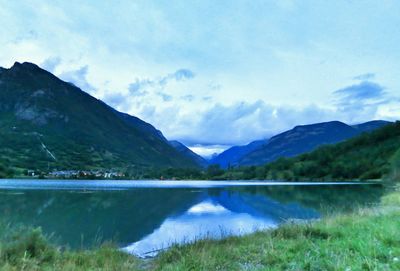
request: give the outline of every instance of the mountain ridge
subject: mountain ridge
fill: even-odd
[[[360,134],[364,132],[368,132],[390,123],[382,120],[374,120],[352,126],[339,121],[333,121],[303,125],[298,125],[291,129],[271,137],[270,139],[254,141],[244,146],[235,146],[225,151],[212,159],[211,164],[219,164],[223,169],[229,166],[240,166],[261,165],[272,161],[282,157],[290,157],[311,151],[320,146],[326,144],[331,144],[340,142]]]
[[[206,159],[189,149],[187,146],[180,142],[176,140],[170,140],[169,143],[172,146],[177,150],[186,156],[190,157],[195,161],[203,168],[207,167],[209,164],[209,163]]]
[[[16,62],[10,69],[0,68],[0,149],[2,153],[0,161],[18,169],[36,167],[41,170],[50,169],[74,169],[148,167],[197,167],[196,162],[185,156],[170,145],[161,132],[149,124],[136,117],[117,111],[74,85],[63,81],[49,72],[32,63],[27,62],[21,63]]]

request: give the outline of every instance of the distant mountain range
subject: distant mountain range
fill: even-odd
[[[230,166],[236,166],[240,160],[242,158],[248,154],[249,153],[259,148],[266,143],[266,140],[259,140],[251,142],[247,145],[241,146],[234,146],[215,156],[208,162],[211,164],[215,164],[219,165],[223,168],[227,168]]]
[[[7,167],[11,167],[16,170],[31,169],[47,170],[52,169],[62,169],[131,168],[135,169],[157,167],[199,167],[203,162],[200,158],[189,152],[177,143],[170,144],[160,132],[151,125],[133,116],[119,112],[70,83],[65,82],[34,64],[17,62],[9,69],[0,68],[0,164]]]
[[[211,164],[218,164],[225,168],[232,166],[259,165],[267,163],[282,157],[289,157],[311,151],[321,145],[336,143],[355,136],[361,133],[370,131],[389,123],[385,121],[373,121],[352,126],[336,121],[299,126],[266,140],[255,141],[245,146],[234,146],[208,161],[195,153],[178,141],[168,141],[159,130],[138,118],[116,110],[70,83],[62,81],[52,74],[31,63],[16,63],[9,69],[0,68],[0,166],[17,172],[32,169],[46,171],[68,169],[82,170],[107,169],[129,170],[138,172],[144,169],[173,167],[178,168],[203,168]]]
[[[351,126],[338,121],[334,121],[307,125],[297,126],[290,130],[277,135],[267,140],[258,140],[244,146],[235,146],[223,152],[211,160],[209,164],[217,164],[224,168],[231,166],[238,166],[261,165],[275,160],[281,157],[292,157],[307,152],[311,151],[322,145],[336,143],[351,138],[364,132],[368,132],[383,126],[391,122],[377,120]]]
[[[354,137],[335,144],[325,145],[315,150],[295,157],[287,158],[282,158],[260,167],[261,171],[256,169],[244,171],[244,177],[251,178],[257,178],[292,181],[310,181],[314,180],[325,181],[340,180],[344,181],[355,180],[396,181],[400,181],[399,177],[400,153],[400,122],[396,121],[382,127]]]

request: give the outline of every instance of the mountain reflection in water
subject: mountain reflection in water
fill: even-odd
[[[202,188],[146,188],[142,187],[122,190],[81,190],[77,188],[60,190],[54,189],[0,189],[0,219],[8,223],[40,226],[45,234],[54,234],[58,243],[73,248],[84,248],[96,246],[105,241],[112,241],[131,253],[141,256],[152,256],[159,250],[176,243],[190,242],[204,238],[221,238],[225,236],[246,234],[259,230],[277,227],[281,223],[290,219],[315,219],[333,210],[342,212],[377,202],[384,190],[379,186],[368,185],[326,186],[289,186],[254,186]]]
[[[236,213],[232,212],[220,205],[208,201],[204,201],[195,205],[183,214],[177,217],[168,218],[161,224],[159,228],[149,235],[127,247],[123,249],[130,253],[141,256],[153,256],[159,251],[175,243],[179,243],[192,242],[196,240],[207,238],[220,238],[232,235],[240,235],[253,232],[253,231],[268,228],[275,227],[276,223],[265,218],[258,218],[246,213]]]

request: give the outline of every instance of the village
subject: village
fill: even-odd
[[[79,179],[83,178],[84,179],[88,178],[105,179],[112,179],[121,178],[125,177],[125,174],[121,172],[113,170],[56,170],[46,173],[40,172],[33,170],[27,170],[27,176],[32,177],[42,177],[46,178],[65,179]]]

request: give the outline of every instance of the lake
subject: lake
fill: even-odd
[[[45,234],[52,234],[59,245],[74,248],[86,248],[97,246],[106,241],[112,241],[129,253],[142,257],[151,256],[175,243],[191,242],[203,238],[222,238],[226,236],[247,234],[259,230],[274,228],[285,222],[292,220],[297,221],[315,219],[334,212],[348,212],[360,207],[376,204],[384,191],[383,186],[371,184],[336,183],[306,183],[223,181],[93,181],[71,180],[0,180],[0,219],[7,222],[32,226],[40,226]]]

